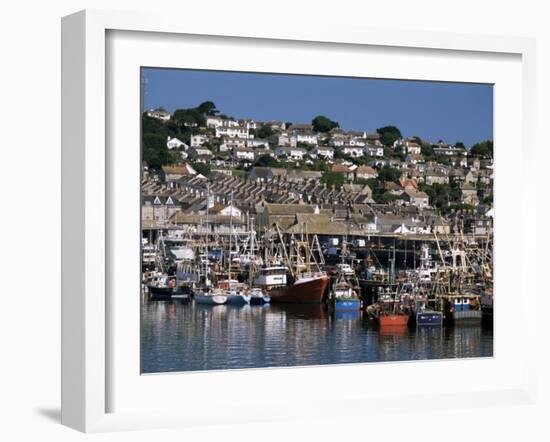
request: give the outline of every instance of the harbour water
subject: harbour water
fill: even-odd
[[[303,366],[311,365],[482,357],[493,356],[493,329],[481,325],[440,327],[436,326],[381,329],[359,312],[331,315],[322,305],[277,305],[233,307],[226,305],[214,307],[176,301],[158,301],[152,302],[145,300],[142,304],[141,349],[142,373],[152,373],[270,367]]]

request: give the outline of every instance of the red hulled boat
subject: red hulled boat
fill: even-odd
[[[316,303],[318,304],[322,302],[329,283],[330,278],[323,272],[310,274],[306,273],[299,276],[293,284],[275,287],[268,291],[271,298],[271,302],[276,303]]]
[[[382,327],[392,326],[393,327],[400,327],[407,326],[409,319],[409,315],[404,313],[390,313],[386,314],[382,314],[378,317],[379,325]]]

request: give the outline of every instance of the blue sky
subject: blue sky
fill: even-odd
[[[207,100],[213,101],[222,113],[238,118],[251,118],[257,120],[278,120],[303,123],[309,122],[317,115],[324,115],[339,122],[341,128],[372,131],[381,126],[392,125],[399,127],[404,136],[417,136],[433,142],[442,139],[450,144],[461,140],[468,147],[479,141],[493,138],[493,85],[479,84],[433,82],[334,77],[288,75],[144,68],[142,72],[147,81],[144,103],[145,108],[163,107],[170,111],[180,108],[194,107]]]

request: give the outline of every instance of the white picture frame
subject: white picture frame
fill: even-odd
[[[199,411],[192,413],[170,409],[119,411],[110,410],[109,393],[113,387],[109,373],[112,367],[113,356],[108,337],[113,318],[107,294],[109,283],[109,266],[114,258],[109,255],[110,228],[109,161],[106,124],[109,115],[107,95],[109,91],[106,75],[108,60],[107,33],[112,31],[155,33],[167,36],[184,35],[265,40],[273,42],[335,44],[340,48],[364,46],[375,47],[382,51],[386,48],[421,49],[444,52],[467,52],[482,58],[484,54],[501,54],[521,57],[521,121],[517,121],[521,134],[521,165],[526,170],[536,159],[534,138],[535,76],[535,45],[533,39],[406,31],[396,32],[365,28],[298,26],[265,23],[213,22],[207,16],[194,18],[183,27],[177,18],[149,14],[87,10],[64,18],[62,24],[62,296],[62,423],[85,432],[209,424],[209,419]],[[535,359],[532,340],[527,342],[521,362],[524,371],[520,385],[516,383],[485,391],[481,389],[460,393],[429,394],[422,396],[410,396],[418,408],[463,407],[485,405],[533,403],[535,395]],[[337,401],[342,414],[354,412],[359,397],[336,396],[324,400],[312,399],[310,410],[290,405],[283,413],[271,415],[270,419],[306,418],[326,406],[331,401]],[[529,231],[523,221],[519,230],[522,262],[534,252],[534,229]],[[535,192],[519,189],[523,209],[521,220],[535,219]],[[536,302],[535,282],[526,278],[521,284],[522,294],[528,302]],[[377,410],[396,410],[395,392],[377,400]],[[308,369],[283,370],[285,378],[308,376]],[[534,336],[536,325],[534,321],[525,325],[524,334]],[[262,377],[263,371],[251,371],[250,376]],[[249,416],[250,421],[263,420],[261,415]],[[241,371],[233,378],[247,376],[246,371]],[[331,367],[332,372],[345,368]]]

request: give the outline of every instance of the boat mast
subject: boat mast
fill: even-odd
[[[290,261],[284,242],[283,237],[278,224],[276,223],[275,222],[275,226],[278,237],[283,255],[283,258],[287,263],[288,268],[292,277],[294,277],[295,273],[293,269],[292,264]]]
[[[231,280],[231,251],[232,245],[233,223],[233,191],[231,192],[230,207],[230,230],[229,235],[228,256],[227,264],[228,268],[228,288],[230,288]]]
[[[209,220],[208,216],[209,216],[210,193],[209,184],[207,184],[207,194],[206,217],[206,226],[205,249],[205,255],[206,253],[205,260],[205,287],[208,287],[209,283],[208,277],[209,272],[209,268],[208,263],[209,263],[208,250],[209,225]]]

